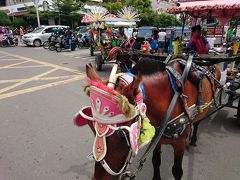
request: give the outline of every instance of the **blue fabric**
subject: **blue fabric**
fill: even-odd
[[[72,39],[70,39],[68,40],[69,48],[70,49],[71,49],[72,43]]]
[[[158,40],[153,40],[153,41],[150,46],[151,46],[151,49],[156,50],[158,49]]]
[[[167,69],[166,71],[168,75],[171,86],[175,94],[176,90],[176,86],[174,80],[174,78],[169,70]]]
[[[143,83],[141,83],[140,86],[140,88],[142,92],[143,100],[147,99],[146,98],[146,94],[145,89]]]
[[[170,35],[169,43],[168,52],[169,54],[173,54],[173,45],[174,35]]]
[[[129,76],[134,77],[134,76],[130,71],[130,69],[126,66],[128,65],[124,64],[124,68],[125,72],[130,73],[128,74]],[[131,74],[132,75],[130,75],[130,74]]]

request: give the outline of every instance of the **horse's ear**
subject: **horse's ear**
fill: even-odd
[[[96,72],[93,67],[91,63],[90,63],[86,65],[86,73],[88,78],[93,81],[101,81],[101,78],[100,77]]]
[[[125,90],[124,94],[130,101],[134,101],[136,96],[137,96],[139,90],[139,86],[142,80],[142,78],[141,74],[139,74],[134,78],[133,82],[129,85],[127,87]]]

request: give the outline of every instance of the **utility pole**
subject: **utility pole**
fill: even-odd
[[[36,11],[37,19],[38,27],[40,27],[40,20],[38,8],[38,4],[39,0],[35,0],[34,2]]]

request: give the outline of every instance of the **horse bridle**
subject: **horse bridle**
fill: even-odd
[[[140,130],[142,119],[146,117],[146,106],[143,102],[143,99],[139,98],[142,100],[136,100],[135,105],[132,105],[135,113],[130,117],[126,117],[121,119],[115,118],[112,119],[108,117],[103,117],[96,112],[96,108],[97,104],[94,105],[92,101],[92,113],[93,117],[88,116],[84,113],[84,109],[89,107],[85,107],[78,112],[82,117],[88,120],[93,122],[93,127],[96,133],[93,147],[93,151],[91,155],[95,161],[100,163],[105,170],[111,175],[116,176],[125,174],[128,172],[127,169],[130,164],[133,157],[137,152],[140,146],[136,148],[135,144],[134,137],[138,139],[140,134]],[[116,132],[123,132],[123,136],[129,148],[130,145],[128,154],[124,164],[122,168],[117,172],[112,169],[105,160],[106,152],[99,158],[96,155],[96,142],[98,137],[105,139],[105,138],[109,137]],[[108,88],[114,89],[116,84],[117,80],[120,79],[122,74],[117,74],[118,65],[116,63],[113,67],[107,84]],[[105,123],[106,129],[103,133],[101,131],[99,134],[98,123]],[[126,122],[130,121],[134,122],[129,126],[119,126],[117,125]],[[105,104],[97,97],[95,101],[100,103],[99,110],[106,106],[100,107],[100,106]],[[105,93],[99,89],[93,86],[90,86],[90,93],[92,89],[92,95],[95,88],[102,93]],[[116,98],[114,95],[108,95],[112,98]],[[125,84],[130,85],[123,79],[122,79]],[[104,118],[107,120],[104,122]],[[107,147],[104,147],[106,151]],[[105,114],[110,113],[106,112]],[[122,176],[118,177],[121,178]]]

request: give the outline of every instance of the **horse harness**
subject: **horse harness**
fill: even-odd
[[[213,100],[215,103],[216,102],[214,94],[215,82],[219,82],[214,78],[215,76],[215,69],[211,67],[208,69],[206,69],[202,67],[197,66],[193,63],[189,71],[188,78],[193,83],[198,86],[198,100],[195,104],[190,107],[188,107],[187,102],[187,98],[188,98],[184,93],[184,88],[183,90],[184,85],[181,81],[181,75],[177,70],[170,66],[167,66],[166,69],[169,79],[172,88],[174,92],[178,91],[180,92],[180,96],[179,96],[182,107],[184,112],[167,123],[167,126],[163,134],[164,137],[168,138],[172,138],[176,139],[180,136],[181,136],[185,129],[188,124],[192,124],[192,119],[193,121],[194,117],[212,104],[212,101],[202,104],[200,96],[202,92],[202,80],[206,77],[209,81],[211,85],[211,89],[213,94]],[[179,63],[181,67],[185,68],[186,63],[181,60],[174,60]],[[214,79],[213,83],[211,79]]]
[[[196,105],[188,107],[186,99],[187,97],[183,94],[184,90],[184,83],[190,72],[192,67],[193,55],[190,55],[187,62],[184,65],[184,70],[182,75],[170,66],[167,66],[167,71],[170,83],[174,92],[174,95],[166,113],[160,125],[143,155],[140,159],[139,166],[133,171],[129,171],[128,168],[133,158],[141,147],[138,143],[137,139],[140,135],[141,122],[146,116],[146,106],[143,102],[144,89],[142,89],[141,97],[137,101],[134,107],[134,113],[126,119],[123,119],[123,117],[118,109],[111,113],[112,107],[112,100],[114,100],[114,104],[119,103],[119,97],[107,94],[99,88],[93,86],[91,92],[90,98],[91,96],[92,118],[84,113],[84,107],[79,113],[80,115],[88,120],[93,121],[94,128],[96,132],[96,135],[93,147],[93,151],[92,155],[97,162],[100,162],[104,169],[110,174],[114,176],[120,175],[120,178],[124,177],[128,177],[131,179],[135,178],[138,173],[142,168],[148,156],[155,148],[162,136],[169,138],[178,138],[184,131],[188,124],[192,124],[192,120],[199,112]],[[106,154],[106,137],[111,136],[115,131],[121,132],[127,143],[130,148],[127,158],[123,166],[119,172],[114,172],[105,160],[104,158]],[[120,77],[123,81],[127,79],[121,77],[123,76],[116,77],[117,65],[114,66],[110,76],[108,86],[114,89],[117,79]],[[184,112],[177,117],[171,120],[170,119],[176,104],[179,99],[179,97],[184,108]],[[134,119],[134,123],[130,126],[119,126],[117,125],[130,120],[130,119]],[[100,97],[105,95],[105,100]],[[126,85],[128,85],[129,81],[125,81]],[[119,115],[117,116],[113,116],[114,113]],[[105,102],[107,97],[109,102]],[[100,93],[101,96],[96,95],[96,94]],[[129,132],[127,137],[127,135],[125,131]],[[114,117],[118,117],[114,121]],[[105,121],[106,116],[107,114],[107,120]],[[109,124],[103,124],[107,122]],[[206,71],[204,74],[207,75]],[[210,102],[207,106],[211,104]]]

